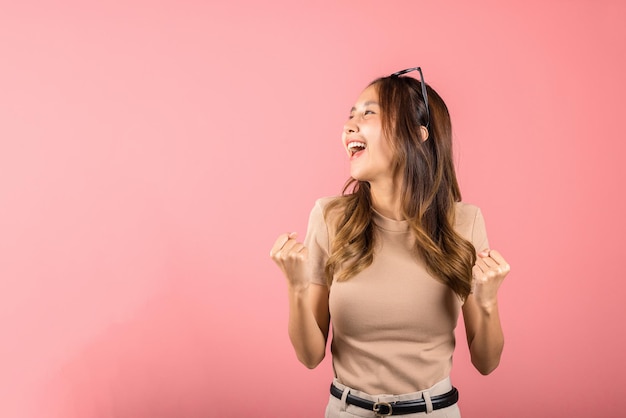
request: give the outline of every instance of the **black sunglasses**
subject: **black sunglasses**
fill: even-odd
[[[426,127],[428,130],[430,119],[430,115],[428,103],[428,99],[426,87],[421,67],[413,67],[396,72],[390,75],[391,77],[395,77],[414,71],[418,71],[420,75],[420,80],[422,92],[427,114],[427,122]]]

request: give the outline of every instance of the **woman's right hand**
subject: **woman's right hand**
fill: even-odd
[[[287,233],[279,236],[275,242],[270,252],[270,256],[283,272],[287,279],[290,290],[299,291],[307,290],[310,284],[310,279],[307,277],[306,266],[308,255],[307,248],[301,243],[296,240],[297,233]]]

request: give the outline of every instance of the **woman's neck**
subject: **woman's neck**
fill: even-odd
[[[402,213],[402,208],[399,187],[395,186],[392,181],[391,183],[383,185],[370,183],[370,187],[372,203],[373,208],[379,213],[385,217],[395,220],[404,220]]]

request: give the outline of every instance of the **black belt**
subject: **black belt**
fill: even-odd
[[[388,402],[375,402],[360,398],[351,394],[347,394],[346,403],[352,405],[372,411],[378,416],[382,417],[394,415],[403,415],[423,412],[427,412],[427,406],[424,399],[406,401]],[[450,391],[444,394],[431,397],[433,410],[441,409],[455,404],[458,400],[458,390],[453,387]],[[331,395],[339,399],[342,398],[343,391],[331,383],[330,391]]]

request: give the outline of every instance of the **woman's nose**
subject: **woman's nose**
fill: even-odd
[[[354,118],[352,119],[348,119],[348,120],[344,125],[344,131],[346,134],[359,132],[358,131],[358,126],[355,122]]]

